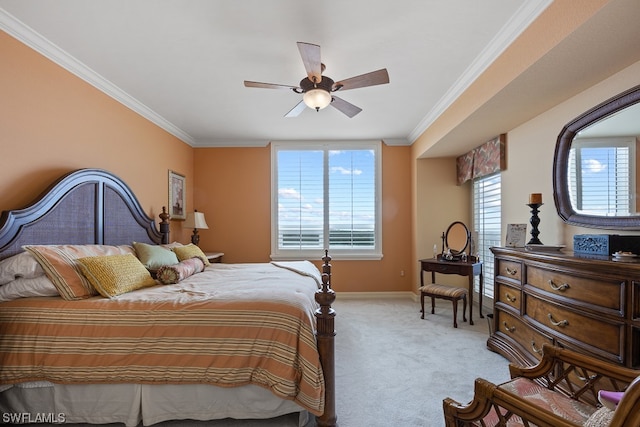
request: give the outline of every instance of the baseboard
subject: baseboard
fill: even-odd
[[[409,291],[397,291],[393,292],[337,292],[336,294],[338,299],[342,299],[346,300],[353,299],[382,299],[386,300],[393,299],[410,299],[415,302],[419,302],[420,299],[419,294]],[[493,313],[493,306],[488,306],[483,303],[483,313]],[[476,307],[477,305],[477,300],[473,302]],[[478,297],[475,295],[474,299]]]
[[[393,299],[412,299],[413,301],[417,301],[417,296],[413,292],[407,291],[401,292],[395,291],[397,292],[337,292],[336,295],[338,299],[386,299],[384,300]]]

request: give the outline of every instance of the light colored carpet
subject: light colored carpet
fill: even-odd
[[[448,396],[465,403],[472,399],[474,381],[478,376],[497,383],[508,380],[508,361],[485,348],[489,330],[487,320],[478,318],[478,309],[474,306],[475,326],[461,320],[462,302],[459,308],[458,329],[452,327],[452,303],[437,299],[436,314],[430,314],[430,305],[424,320],[420,319],[419,304],[409,299],[341,299],[339,294],[334,306],[336,311],[336,406],[339,427],[444,427],[442,400]],[[277,427],[297,427],[297,414],[269,420],[227,420],[196,422],[184,420],[159,423],[157,427]],[[314,427],[316,422],[312,421],[306,427]]]

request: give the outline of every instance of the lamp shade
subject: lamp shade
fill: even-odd
[[[209,228],[205,220],[204,213],[196,211],[187,214],[186,218],[183,224],[183,228],[203,229],[207,229]]]
[[[331,103],[331,96],[329,92],[323,89],[316,89],[318,88],[306,91],[303,96],[303,100],[306,105],[310,108],[317,110],[317,111],[326,107]]]

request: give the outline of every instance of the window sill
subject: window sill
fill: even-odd
[[[291,261],[300,260],[310,260],[312,261],[321,259],[324,255],[324,251],[313,251],[311,252],[301,252],[286,254],[271,254],[270,258],[273,261],[282,261],[287,260]],[[369,254],[347,253],[329,250],[329,254],[333,260],[358,260],[377,261],[382,260],[383,256],[382,254]]]

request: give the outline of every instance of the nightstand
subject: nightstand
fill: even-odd
[[[220,252],[205,252],[205,255],[210,263],[220,263],[222,260],[223,255],[224,257],[224,253]]]

